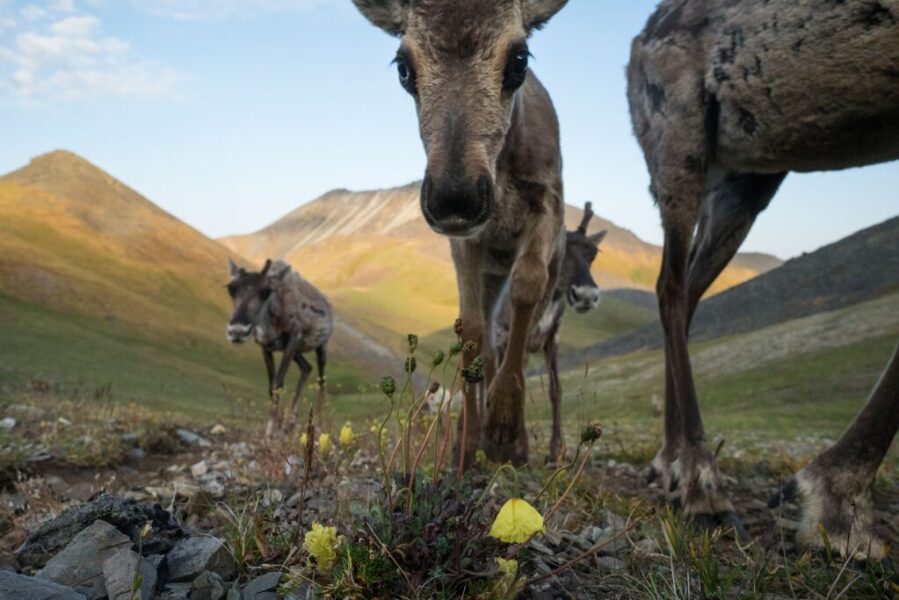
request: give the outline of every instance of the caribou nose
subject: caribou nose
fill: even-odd
[[[569,291],[569,301],[571,305],[577,312],[582,313],[593,309],[598,306],[600,299],[600,289],[594,286],[582,286],[572,285]]]
[[[437,178],[426,175],[421,192],[421,210],[429,225],[434,231],[443,235],[458,237],[466,237],[475,234],[489,217],[494,202],[494,185],[490,176],[485,175],[475,178],[461,178],[453,176]]]
[[[226,328],[226,336],[231,343],[242,343],[248,338],[252,330],[252,326],[248,324],[236,323],[229,323]]]

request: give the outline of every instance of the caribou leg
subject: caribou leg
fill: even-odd
[[[315,349],[318,377],[318,391],[316,411],[319,419],[319,423],[321,424],[322,415],[326,393],[326,382],[325,369],[327,361],[327,346],[324,344]]]
[[[552,426],[548,462],[552,464],[562,464],[564,457],[564,440],[561,427],[561,411],[560,407],[562,396],[558,367],[558,323],[549,334],[544,349],[547,370],[549,375],[549,393],[552,416]]]
[[[696,235],[693,240],[688,265],[688,300],[687,335],[700,299],[737,252],[757,217],[768,205],[787,174],[744,174],[728,173],[712,182],[704,200]],[[673,410],[673,418],[666,417],[666,426],[663,446],[653,462],[651,472],[661,478],[664,490],[670,493],[676,490],[679,482],[680,420],[674,399],[673,382],[670,368],[666,368],[666,413]]]
[[[263,347],[262,353],[267,373],[269,397],[272,404],[272,412],[266,424],[266,437],[271,436],[275,426],[275,408],[279,400],[274,391],[275,366],[273,353],[267,349]]]
[[[480,353],[486,338],[485,333],[486,328],[481,309],[483,261],[483,251],[472,243],[454,240],[450,243],[456,271],[460,305],[461,338],[465,346],[462,357],[463,367],[468,367]],[[482,425],[478,402],[478,389],[482,385],[473,383],[464,383],[462,412],[457,421],[457,434],[454,455],[457,461],[457,466],[463,470],[475,464],[476,452],[481,447],[482,437]]]
[[[293,398],[290,410],[288,417],[288,421],[285,425],[287,429],[292,429],[295,424],[298,415],[297,410],[298,404],[307,381],[312,371],[312,365],[303,357],[301,353],[297,352],[294,357],[294,360],[298,366],[301,372]]]
[[[799,542],[809,546],[821,547],[825,543],[818,526],[823,526],[830,544],[845,556],[853,555],[859,558],[883,559],[886,555],[885,544],[873,531],[874,524],[872,491],[876,473],[899,429],[899,345],[889,362],[864,407],[838,441],[797,474],[770,503],[773,509],[784,499],[798,498],[803,511],[797,538]]]
[[[292,336],[289,340],[282,354],[281,360],[275,375],[273,384],[274,412],[273,419],[274,417],[275,425],[279,428],[283,427],[283,422],[280,401],[281,396],[284,392],[284,383],[287,372],[297,353],[300,343],[298,336]]]
[[[488,417],[485,432],[485,450],[489,458],[498,463],[512,462],[517,465],[528,463],[528,444],[524,415],[525,382],[524,367],[527,355],[527,342],[533,316],[544,300],[545,291],[554,285],[563,250],[560,246],[562,223],[561,214],[541,214],[530,231],[522,252],[513,265],[509,280],[512,315],[508,344],[503,361],[487,392]]]

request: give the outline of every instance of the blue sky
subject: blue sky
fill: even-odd
[[[146,195],[157,204],[211,236],[252,231],[331,188],[364,189],[396,185],[420,178],[424,163],[412,101],[399,86],[391,64],[397,41],[368,25],[347,0],[0,0],[0,173],[19,168],[32,156],[60,147],[75,151]],[[654,243],[661,240],[658,214],[647,193],[648,177],[626,113],[624,72],[630,41],[652,11],[654,0],[620,2],[574,1],[532,39],[533,67],[553,96],[561,118],[567,201],[580,205],[591,199],[599,213]],[[899,213],[899,162],[838,173],[791,175],[770,207],[760,218],[744,248],[789,257],[815,248]]]

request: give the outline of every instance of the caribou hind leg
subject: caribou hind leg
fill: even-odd
[[[770,503],[771,508],[777,507],[782,500],[797,498],[802,508],[802,516],[797,538],[801,544],[821,547],[825,543],[818,526],[823,527],[830,544],[845,556],[853,555],[859,558],[885,559],[885,545],[873,530],[874,522],[872,492],[875,476],[899,428],[899,346],[897,346],[886,368],[863,409],[838,441],[797,474]]]
[[[324,344],[315,349],[316,357],[316,361],[318,376],[317,382],[318,384],[318,390],[316,408],[316,413],[319,419],[319,423],[321,424],[322,415],[326,393],[326,380],[325,369],[327,361],[327,345]]]
[[[285,425],[286,429],[292,429],[295,425],[298,415],[298,405],[307,381],[312,371],[312,366],[298,351],[293,358],[300,370],[300,375],[292,401],[289,415],[287,417],[287,421]]]
[[[768,205],[787,174],[747,174],[727,173],[716,177],[711,184],[705,198],[696,234],[693,241],[688,263],[688,300],[687,335],[699,303],[705,293],[737,252],[757,217]],[[666,413],[672,412],[671,418],[666,414],[665,437],[662,448],[652,463],[650,479],[660,478],[664,489],[671,493],[676,491],[679,483],[679,462],[681,432],[679,415],[674,397],[671,369],[666,368]]]
[[[552,428],[548,459],[548,464],[563,464],[565,449],[561,426],[561,401],[562,393],[558,368],[558,323],[555,329],[549,333],[544,349],[546,363],[549,376],[549,390],[552,418]]]

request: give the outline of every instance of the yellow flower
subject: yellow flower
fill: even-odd
[[[328,571],[332,568],[337,555],[336,551],[343,538],[337,536],[336,527],[326,527],[317,522],[313,522],[312,529],[305,534],[304,539],[303,547],[316,561],[318,568],[323,571]]]
[[[319,451],[322,456],[327,455],[330,449],[331,440],[330,439],[330,435],[326,433],[320,434],[318,442],[319,446]]]
[[[475,460],[476,464],[480,466],[484,466],[487,462],[487,458],[486,453],[481,449],[476,450]]]
[[[352,429],[350,422],[346,422],[339,432],[339,442],[341,446],[348,447],[354,443],[355,435]]]
[[[308,436],[306,432],[302,433],[299,439],[300,445],[301,447],[305,448],[308,442]]]
[[[497,561],[500,572],[506,574],[513,575],[517,572],[518,566],[517,560],[513,559],[507,560],[496,556],[496,561]]]
[[[542,515],[523,499],[514,498],[507,501],[498,514],[490,530],[489,535],[507,543],[523,543],[536,534],[542,532],[544,524]]]

